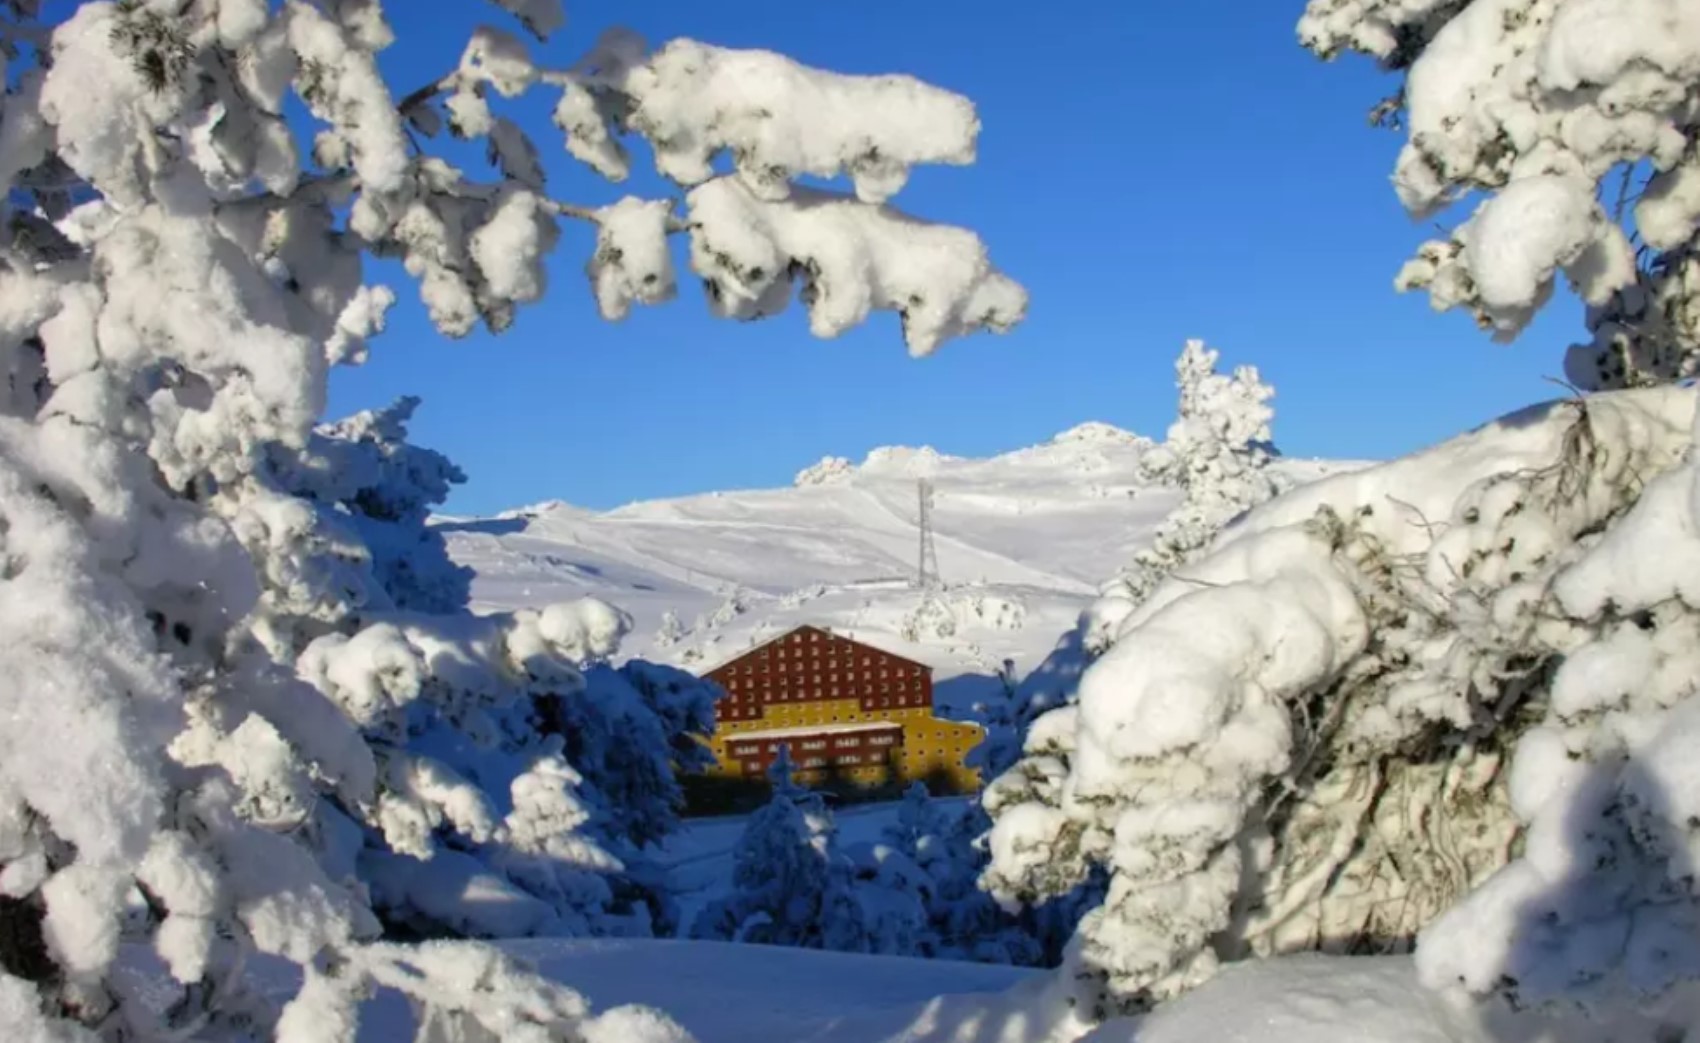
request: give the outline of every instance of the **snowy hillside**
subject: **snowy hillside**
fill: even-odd
[[[593,594],[632,613],[636,627],[623,652],[699,669],[802,622],[818,623],[934,665],[941,681],[940,705],[963,708],[1007,656],[1022,671],[1041,660],[1105,580],[1141,546],[1180,497],[1176,490],[1141,483],[1137,463],[1151,441],[1104,424],[1089,422],[1040,445],[985,459],[953,458],[923,447],[874,449],[860,465],[830,457],[802,471],[791,488],[717,493],[592,512],[555,501],[482,519],[438,518],[454,558],[475,570],[474,597],[477,610],[511,609]],[[931,612],[916,614],[922,599],[913,586],[918,546],[918,477],[935,485],[932,513],[940,572],[947,589]],[[1304,482],[1347,465],[1286,459],[1275,466],[1284,485]],[[669,610],[678,618],[676,631],[663,635]]]

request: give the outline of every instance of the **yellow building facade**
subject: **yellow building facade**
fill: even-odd
[[[716,705],[716,732],[711,743],[716,760],[716,776],[761,779],[783,746],[789,748],[798,781],[810,784],[836,777],[864,785],[925,781],[937,789],[966,792],[979,786],[978,773],[964,765],[965,754],[983,739],[982,727],[934,717],[932,668],[812,626],[804,626],[756,647],[702,675],[725,690]]]

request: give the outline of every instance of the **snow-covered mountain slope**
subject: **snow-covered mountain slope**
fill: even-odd
[[[859,465],[830,457],[802,471],[791,488],[715,493],[592,512],[555,501],[482,519],[438,518],[455,559],[475,569],[475,609],[507,609],[593,595],[617,605],[635,618],[624,652],[699,670],[802,622],[823,625],[935,666],[944,707],[966,708],[1006,657],[1021,671],[1039,661],[1095,594],[1097,586],[1130,558],[1179,499],[1176,490],[1142,484],[1137,463],[1150,441],[1104,424],[1091,422],[1042,444],[982,460],[945,456],[929,448],[876,449]],[[946,588],[930,612],[917,615],[923,596],[913,587],[919,549],[917,480],[926,477],[934,486],[932,515],[939,570]],[[1297,484],[1351,465],[1284,459],[1275,466],[1285,482]],[[663,632],[669,610],[678,618],[674,633]]]

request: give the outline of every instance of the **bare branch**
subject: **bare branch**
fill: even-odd
[[[458,73],[452,73],[433,82],[421,86],[402,98],[396,106],[398,112],[405,114],[411,109],[456,86],[458,79]]]

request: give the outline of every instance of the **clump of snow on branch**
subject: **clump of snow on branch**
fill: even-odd
[[[775,314],[788,306],[794,281],[809,312],[811,331],[820,337],[832,337],[865,320],[874,309],[898,311],[911,355],[927,356],[946,339],[981,330],[1006,331],[1025,316],[1026,291],[991,266],[979,237],[966,229],[923,223],[887,207],[873,207],[842,196],[797,188],[785,200],[763,200],[734,179],[716,178],[692,190],[688,196],[692,262],[705,281],[717,313],[747,320]]]
[[[911,166],[923,163],[971,164],[980,124],[968,99],[903,75],[857,76],[820,72],[768,51],[725,49],[683,39],[670,42],[627,74],[622,85],[636,103],[629,122],[655,144],[659,170],[682,185],[702,184],[715,176],[710,160],[722,150],[732,153],[740,182],[758,198],[775,202],[791,195],[791,180],[800,175],[831,177],[847,172],[861,202],[880,204],[903,187]]]
[[[603,318],[624,319],[634,301],[652,305],[670,299],[677,289],[671,254],[666,241],[671,219],[669,202],[662,200],[644,201],[631,196],[599,211],[597,249],[588,269]]]
[[[1561,272],[1587,303],[1591,340],[1572,349],[1566,367],[1570,380],[1587,389],[1643,385],[1692,375],[1700,358],[1700,326],[1693,269],[1700,214],[1692,109],[1700,97],[1700,16],[1690,4],[1665,0],[1497,0],[1487,4],[1448,0],[1311,0],[1298,28],[1304,44],[1326,58],[1353,49],[1404,75],[1400,92],[1377,108],[1376,117],[1408,132],[1393,175],[1400,201],[1416,216],[1429,218],[1468,193],[1484,193],[1473,215],[1446,237],[1424,243],[1397,279],[1401,288],[1426,288],[1436,308],[1463,307],[1503,339],[1517,335],[1551,294]]]

